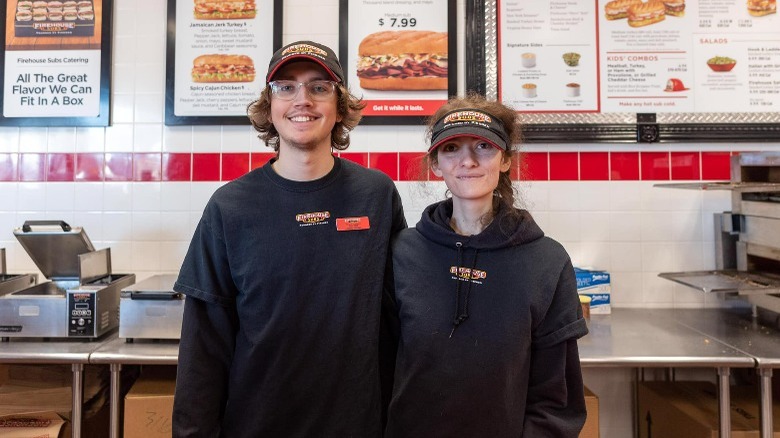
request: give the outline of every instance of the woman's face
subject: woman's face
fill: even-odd
[[[436,176],[443,178],[454,199],[462,201],[472,201],[492,203],[493,192],[498,184],[500,173],[508,170],[511,164],[510,159],[504,159],[504,155],[501,150],[482,139],[462,136],[449,140],[437,148],[437,157],[431,168]]]

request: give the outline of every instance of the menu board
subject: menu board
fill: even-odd
[[[517,0],[498,0],[497,4],[498,22],[498,97],[521,112],[592,113],[726,113],[777,112],[780,108],[780,80],[775,79],[780,71],[780,24],[774,0],[701,0],[696,2],[681,0],[658,1],[624,0],[553,0],[549,2],[525,2]]]
[[[596,112],[600,110],[598,67],[599,59],[595,7],[592,1],[531,2],[514,0],[501,2],[500,17],[501,29],[499,35],[499,60],[500,70],[499,93],[500,99],[519,111],[558,112]]]
[[[174,26],[169,25],[167,67],[165,124],[169,125],[203,123],[224,124],[247,124],[246,107],[256,99],[265,85],[264,75],[274,50],[281,46],[281,0],[244,0],[232,1],[210,0],[169,0],[169,22],[175,22]]]
[[[366,106],[363,111],[363,122],[369,124],[375,123],[388,124],[418,123],[423,118],[431,115],[453,95],[457,92],[456,74],[455,15],[455,0],[342,0],[340,14],[347,19],[346,25],[342,23],[340,37],[340,59],[345,70],[346,82],[352,93],[362,97]]]
[[[108,126],[109,118],[110,31],[103,24],[111,22],[111,0],[9,0],[0,13],[5,38],[3,60],[0,66],[0,74],[3,78],[2,109],[0,125],[41,126]]]

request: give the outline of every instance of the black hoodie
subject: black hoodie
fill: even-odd
[[[393,244],[394,294],[386,300],[394,320],[398,343],[394,385],[389,409],[386,436],[391,438],[480,437],[577,437],[586,417],[581,373],[576,340],[588,333],[577,295],[575,276],[569,256],[561,245],[544,234],[527,211],[519,210],[519,217],[500,210],[491,224],[477,236],[460,236],[449,225],[453,201],[447,200],[427,207],[415,229],[403,230]]]

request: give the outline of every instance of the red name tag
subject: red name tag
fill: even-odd
[[[336,223],[337,231],[346,231],[361,230],[365,230],[370,228],[369,218],[366,215],[361,217],[336,218]]]

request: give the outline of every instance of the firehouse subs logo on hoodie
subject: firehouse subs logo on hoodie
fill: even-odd
[[[303,226],[320,225],[328,223],[328,219],[330,218],[330,214],[327,210],[323,212],[319,212],[301,213],[296,215],[296,221],[299,222],[299,226]]]
[[[454,275],[453,279],[459,279],[457,280],[467,281],[471,280],[473,283],[482,284],[481,280],[486,279],[486,271],[469,268],[465,267],[451,266],[449,272]]]

